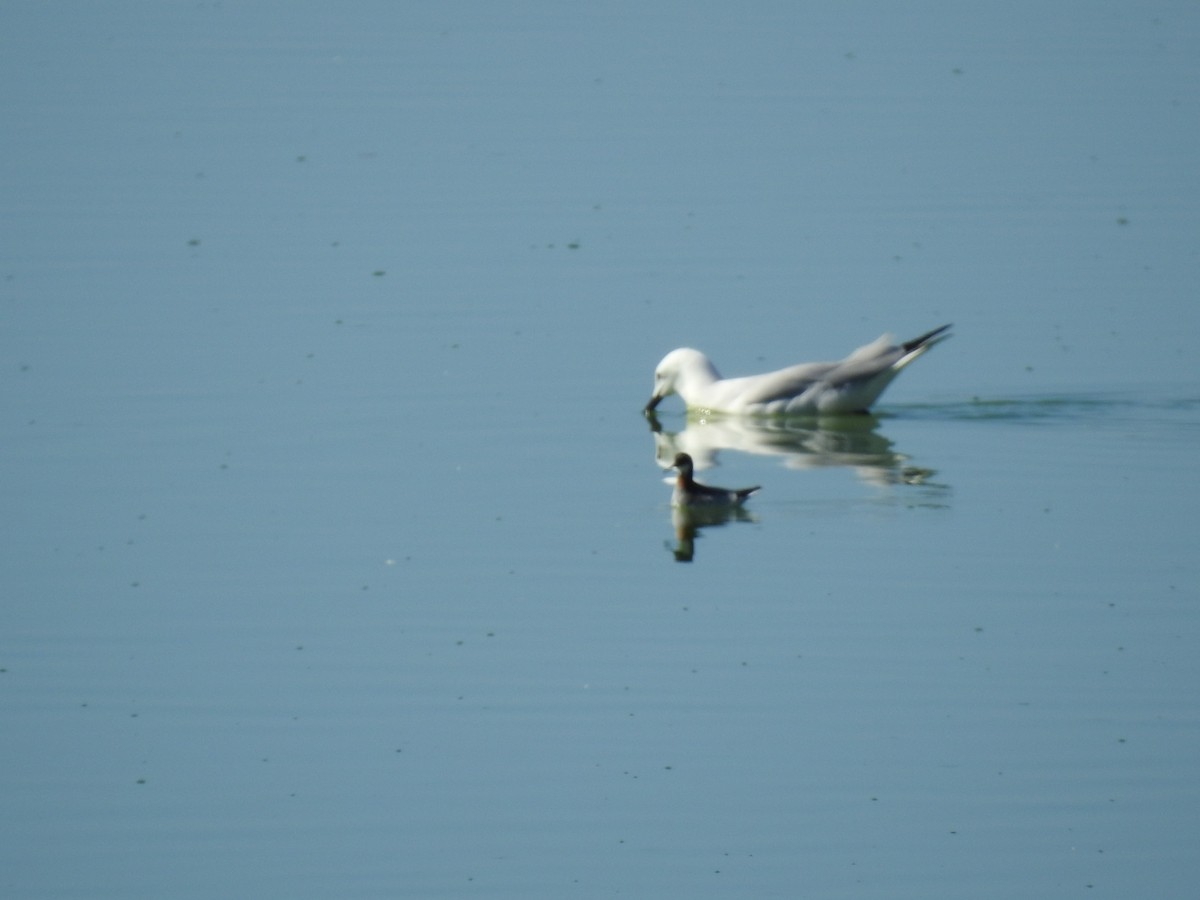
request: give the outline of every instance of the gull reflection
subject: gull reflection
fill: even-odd
[[[948,486],[932,481],[934,470],[914,465],[909,457],[895,450],[892,441],[879,432],[880,420],[872,415],[795,419],[689,415],[681,432],[667,431],[653,412],[645,413],[654,440],[656,461],[662,469],[675,468],[680,454],[686,454],[696,472],[715,466],[722,449],[778,457],[786,468],[797,470],[849,467],[861,482],[881,489],[901,485],[920,485],[919,496],[909,496],[905,503],[930,508],[944,508]],[[671,549],[677,562],[692,562],[695,555],[695,541],[703,529],[725,525],[730,522],[755,522],[759,520],[739,505],[709,509],[674,505],[671,513],[677,543]],[[770,494],[771,484],[764,487],[764,497]]]
[[[761,455],[780,456],[785,467],[801,470],[835,467],[850,467],[859,479],[870,485],[924,484],[934,472],[910,464],[909,458],[893,449],[893,442],[878,432],[880,420],[872,415],[832,417],[820,419],[758,419],[746,417],[688,417],[685,429],[678,432],[667,432],[652,412],[646,416],[654,439],[656,460],[663,469],[671,468],[676,455],[682,452],[691,456],[696,472],[712,467],[720,450],[732,450]]]

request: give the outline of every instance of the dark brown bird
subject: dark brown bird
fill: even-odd
[[[672,504],[677,507],[732,507],[741,506],[750,495],[759,490],[760,486],[735,489],[726,489],[699,483],[693,478],[694,464],[689,454],[680,452],[675,457],[673,467],[679,471],[672,497]]]

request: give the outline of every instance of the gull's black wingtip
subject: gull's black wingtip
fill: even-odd
[[[932,345],[951,336],[947,333],[952,326],[952,323],[947,323],[901,345],[905,352],[910,352],[921,347]]]

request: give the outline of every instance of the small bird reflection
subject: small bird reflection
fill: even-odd
[[[672,511],[672,522],[676,537],[676,545],[672,547],[668,546],[677,562],[692,562],[695,554],[695,542],[702,529],[721,526],[732,521],[753,522],[758,520],[741,505],[714,507],[686,506],[673,506]]]

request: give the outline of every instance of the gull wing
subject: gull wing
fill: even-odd
[[[742,382],[736,396],[744,403],[768,403],[772,401],[798,396],[814,384],[824,381],[830,373],[838,369],[839,363],[817,362],[796,365],[761,375],[729,380],[733,382]]]
[[[886,333],[873,342],[857,349],[824,376],[824,381],[832,387],[842,386],[850,382],[870,380],[890,369],[894,369],[893,375],[936,344],[950,337],[949,330],[952,326],[947,324],[902,344],[896,344],[892,335]]]

